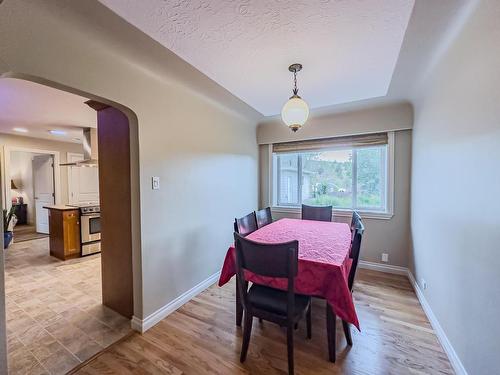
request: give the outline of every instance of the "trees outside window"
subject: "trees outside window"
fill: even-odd
[[[277,190],[278,194],[276,201],[278,206],[298,207],[302,204],[313,205],[330,205],[338,209],[357,209],[367,211],[385,212],[387,207],[387,145],[369,147],[361,147],[314,152],[284,153],[276,154],[275,160]]]

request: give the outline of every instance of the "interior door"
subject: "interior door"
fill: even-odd
[[[70,204],[75,204],[75,205],[93,202],[99,202],[99,184],[98,167],[79,167],[71,166],[69,169],[69,198]],[[74,162],[83,160],[83,154],[78,154],[68,153],[68,162]]]
[[[47,205],[54,204],[54,178],[53,155],[37,155],[33,157],[32,167],[33,165],[33,179],[35,203],[35,212],[36,232],[49,234],[49,225],[48,210],[42,207]]]

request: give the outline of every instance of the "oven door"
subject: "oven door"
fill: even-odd
[[[99,241],[101,239],[100,214],[82,214],[81,217],[81,242],[84,243],[95,241]]]

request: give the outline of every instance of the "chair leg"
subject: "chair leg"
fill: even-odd
[[[310,339],[311,339],[312,335],[312,329],[311,318],[311,314],[312,304],[310,304],[307,311],[306,315],[307,333],[307,338]]]
[[[252,328],[253,316],[248,313],[248,310],[245,314],[245,319],[243,337],[241,353],[240,358],[240,362],[244,362],[246,359],[251,333]]]
[[[294,344],[293,340],[294,330],[293,323],[289,323],[287,327],[287,341],[288,363],[288,373],[289,375],[293,375],[294,373]]]
[[[351,346],[353,345],[352,340],[351,332],[349,323],[343,320],[342,319],[342,323],[344,332],[346,339],[348,345]]]
[[[237,277],[236,280],[236,301],[235,305],[236,317],[236,324],[237,326],[241,326],[243,315],[243,307],[241,301],[239,290],[239,282]]]
[[[262,324],[263,323],[263,319],[261,318],[259,318],[259,323]]]
[[[328,344],[329,358],[330,362],[335,363],[336,357],[336,317],[328,303],[326,303],[326,310],[327,332]]]

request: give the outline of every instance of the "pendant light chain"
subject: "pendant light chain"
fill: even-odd
[[[294,95],[297,95],[298,94],[297,81],[297,72],[298,71],[294,70],[294,87],[293,91]]]

